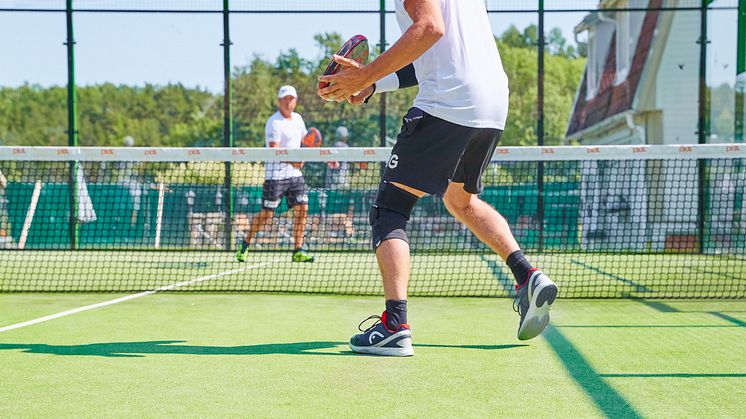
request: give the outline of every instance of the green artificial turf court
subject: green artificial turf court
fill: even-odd
[[[413,298],[409,308],[416,354],[413,358],[397,359],[353,355],[345,344],[360,320],[381,310],[381,298],[348,296],[196,293],[160,293],[0,333],[0,417],[84,417],[98,416],[405,417],[505,416],[510,417],[742,417],[746,378],[746,300],[558,300],[554,307],[552,325],[543,336],[525,343],[515,339],[517,320],[509,299],[481,298]],[[125,294],[35,294],[0,294],[0,327],[118,297]]]

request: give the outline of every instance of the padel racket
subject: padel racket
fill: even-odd
[[[307,133],[302,140],[302,147],[308,147],[313,148],[320,147],[322,143],[322,137],[320,132],[317,128],[313,127],[309,129]]]
[[[346,42],[345,42],[336,55],[342,56],[356,61],[364,65],[367,64],[369,53],[368,39],[362,35],[355,35]],[[331,60],[322,75],[332,75],[338,73],[343,67],[332,59]],[[319,82],[319,88],[322,89],[330,85],[326,82]]]

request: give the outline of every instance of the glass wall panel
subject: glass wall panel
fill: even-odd
[[[76,12],[75,17],[76,45],[76,72],[79,100],[80,145],[93,146],[111,145],[164,146],[199,146],[220,145],[222,141],[222,92],[223,88],[222,53],[222,17],[217,13],[183,14]]]
[[[348,19],[351,15],[341,13],[309,14],[266,14],[236,13],[231,16],[234,130],[237,146],[265,146],[265,125],[269,117],[277,111],[277,94],[280,86],[288,84],[296,87],[299,97],[296,111],[301,114],[307,127],[315,127],[319,129],[326,145],[334,145],[336,128],[344,125],[350,133],[349,144],[353,146],[378,145],[379,121],[379,108],[377,99],[366,105],[357,107],[344,103],[325,103],[316,94],[318,86],[317,76],[325,69],[332,54],[336,52],[347,39],[357,34],[363,34],[368,38],[371,55],[375,56],[380,38],[379,15],[375,13],[357,14],[354,20]]]
[[[718,9],[708,11],[708,37],[707,74],[707,81],[709,96],[709,135],[708,142],[733,142],[735,138],[736,108],[736,69],[737,47],[737,10],[729,10]],[[717,7],[726,2],[716,1],[711,5]]]
[[[0,67],[0,145],[67,145],[67,68],[65,40],[66,36],[65,14],[53,12],[0,12],[0,54],[3,58]]]

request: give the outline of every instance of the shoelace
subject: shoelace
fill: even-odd
[[[381,323],[381,316],[377,315],[371,315],[360,323],[358,327],[359,331],[366,333],[375,327],[380,323]],[[362,328],[363,325],[371,319],[376,319],[376,320],[371,326],[364,330]]]
[[[513,310],[518,313],[522,316],[520,301],[519,287],[516,284],[516,294],[513,303]],[[528,283],[525,283],[524,286],[528,286]]]

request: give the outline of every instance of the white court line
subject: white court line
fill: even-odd
[[[214,279],[217,278],[234,274],[247,270],[257,268],[268,264],[275,263],[271,261],[227,271],[173,284],[164,286],[156,289],[133,294],[107,301],[102,302],[73,309],[42,317],[24,322],[2,327],[0,327],[0,333],[16,329],[41,323],[70,315],[111,305],[154,294],[158,292],[171,290],[185,286]]]

